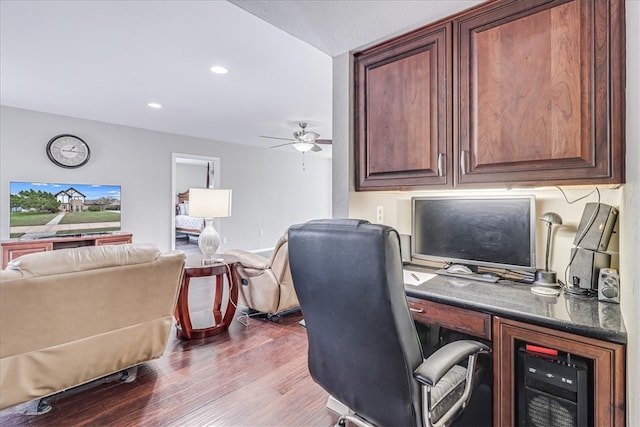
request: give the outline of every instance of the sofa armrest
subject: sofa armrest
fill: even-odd
[[[232,249],[225,252],[225,254],[234,256],[238,258],[239,262],[243,267],[252,269],[261,270],[267,269],[271,267],[269,260],[266,258],[257,254],[250,252],[236,249]]]

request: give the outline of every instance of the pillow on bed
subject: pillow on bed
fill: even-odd
[[[188,215],[187,208],[184,203],[180,203],[178,206],[178,214],[181,215]]]

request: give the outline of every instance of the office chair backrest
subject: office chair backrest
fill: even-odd
[[[413,372],[423,360],[421,347],[405,296],[402,274],[399,235],[393,228],[380,225],[373,225],[361,220],[318,220],[291,227],[289,231],[289,251],[291,272],[306,324],[309,344],[308,365],[313,379],[338,400],[372,423],[378,425],[422,426],[422,420],[419,384],[413,379]]]

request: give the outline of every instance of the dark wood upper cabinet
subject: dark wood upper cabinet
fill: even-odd
[[[485,187],[525,185],[614,184],[624,182],[624,92],[625,70],[624,43],[624,0],[499,0],[488,2],[436,23],[355,54],[356,190],[398,190],[446,187]]]
[[[454,43],[457,49],[454,58],[454,85],[456,110],[454,114],[454,154],[459,163],[454,173],[456,185],[487,183],[546,185],[620,183],[624,180],[624,110],[622,87],[624,80],[624,52],[621,38],[624,30],[623,5],[619,0],[539,0],[535,1],[501,1],[487,4],[454,19]]]
[[[451,146],[451,78],[451,23],[423,29],[362,52],[356,55],[356,154],[356,189],[403,189],[427,185],[446,185],[451,182],[449,150]]]

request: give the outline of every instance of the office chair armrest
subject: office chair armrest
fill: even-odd
[[[250,252],[236,249],[232,249],[225,252],[225,254],[234,256],[238,258],[240,264],[244,267],[258,270],[262,270],[270,268],[270,261],[266,258],[257,254]]]
[[[450,343],[437,350],[414,371],[414,377],[421,383],[426,385],[433,386],[455,365],[474,354],[491,351],[489,347],[479,342],[470,340],[458,340]]]

